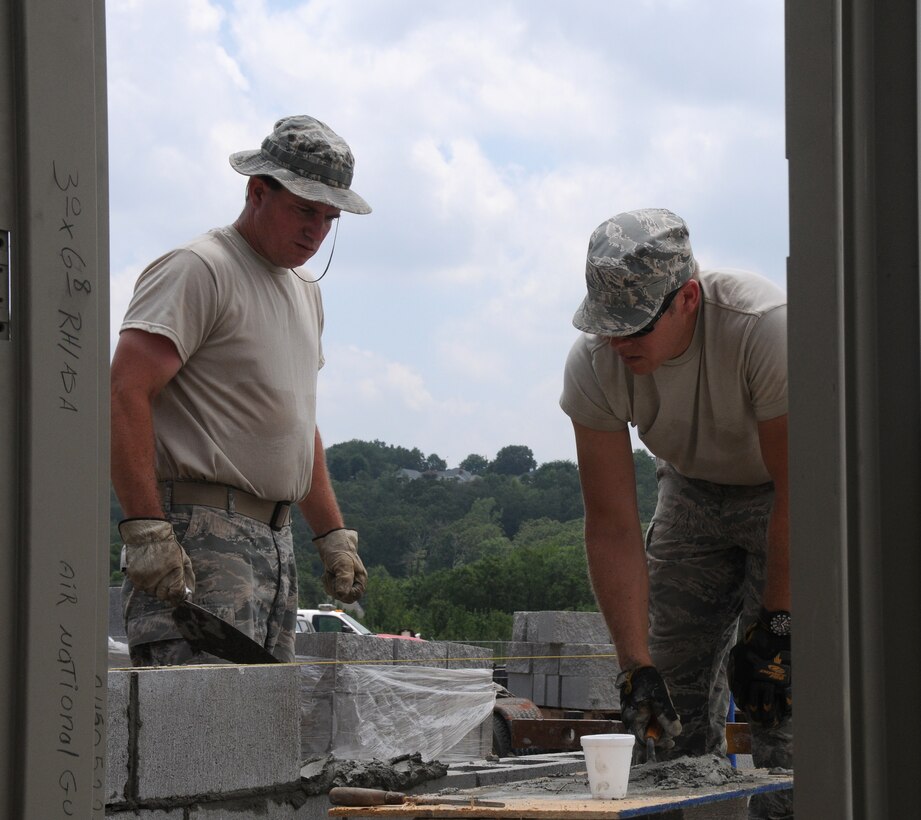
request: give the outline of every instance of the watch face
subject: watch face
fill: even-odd
[[[776,612],[771,615],[769,623],[770,629],[775,635],[782,636],[786,636],[790,634],[791,630],[791,616],[789,612]]]

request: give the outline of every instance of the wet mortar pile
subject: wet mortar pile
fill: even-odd
[[[436,780],[445,776],[449,766],[438,761],[424,762],[418,752],[385,760],[358,761],[338,759],[331,755],[305,761],[301,774],[301,786],[305,793],[313,795],[328,793],[331,788],[344,786],[381,789],[389,791],[403,791],[431,780]]]

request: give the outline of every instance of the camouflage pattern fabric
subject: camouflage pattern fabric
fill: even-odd
[[[726,753],[725,725],[730,695],[726,675],[727,655],[737,639],[738,630],[757,618],[764,579],[768,521],[773,501],[772,484],[750,487],[722,485],[686,478],[663,460],[657,460],[658,503],[646,540],[650,585],[650,653],[668,687],[684,727],[674,749],[663,757]],[[753,757],[755,766],[792,768],[792,718],[776,730],[751,726]],[[749,818],[779,820],[793,817],[792,791],[753,797]]]
[[[354,171],[355,159],[347,143],[325,123],[306,115],[284,117],[276,122],[272,133],[264,139],[260,149],[236,152],[229,157],[230,164],[238,172],[246,176],[265,175],[275,178],[294,194],[312,201],[323,202],[356,214],[368,214],[372,209],[358,194],[350,190]]]
[[[582,331],[600,335],[625,336],[638,331],[656,315],[666,295],[680,287],[692,277],[697,267],[690,245],[688,229],[682,218],[665,209],[643,209],[619,214],[605,221],[592,234],[588,248],[585,272],[587,295],[572,319],[574,326]]]
[[[268,525],[247,517],[211,507],[175,505],[167,514],[179,541],[190,557],[196,578],[196,587],[193,601],[231,624],[264,647],[282,662],[293,662],[297,601],[297,577],[290,525],[275,533]],[[126,578],[122,590],[126,631],[133,665],[214,662],[211,656],[195,653],[182,638],[173,620],[170,606],[138,590]]]

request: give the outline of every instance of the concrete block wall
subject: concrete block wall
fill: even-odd
[[[507,687],[514,696],[531,699],[538,706],[558,709],[614,711],[620,708],[619,693],[614,682],[620,671],[615,649],[601,614],[596,612],[547,611],[543,612],[515,612],[513,622],[513,641],[508,644]]]
[[[396,660],[414,658],[423,666],[445,670],[452,662],[490,668],[487,651],[467,645],[385,639],[356,635],[305,633],[297,636],[297,653],[312,658],[309,662],[271,666],[208,666],[110,670],[108,680],[106,815],[151,820],[211,820],[259,817],[268,820],[307,820],[327,816],[328,800],[305,799],[299,783],[302,760],[327,753],[336,729],[336,696],[350,696],[343,665],[355,662],[391,664]],[[445,760],[483,759],[492,751],[492,724],[491,715],[446,753]]]

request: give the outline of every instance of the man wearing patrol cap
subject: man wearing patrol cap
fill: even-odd
[[[665,209],[645,209],[614,215],[595,230],[589,243],[586,268],[587,293],[572,322],[581,331],[566,361],[561,406],[573,422],[585,509],[585,538],[591,581],[619,654],[622,720],[644,745],[651,736],[665,756],[726,754],[725,726],[730,690],[750,721],[755,765],[792,767],[792,718],[788,552],[786,307],[784,294],[765,278],[735,269],[698,270],[684,220]],[[658,503],[644,541],[637,506],[629,424],[635,426],[642,443],[657,457]],[[786,793],[753,800],[750,817],[792,818],[792,798]]]
[[[112,482],[126,517],[118,526],[125,545],[124,611],[131,658],[135,665],[173,664],[204,660],[181,637],[171,618],[172,606],[188,597],[231,623],[283,661],[293,661],[298,597],[290,519],[291,505],[297,503],[312,529],[324,568],[324,587],[332,597],[348,603],[362,596],[368,575],[357,553],[357,532],[346,529],[329,480],[316,419],[316,375],[323,362],[321,339],[324,312],[316,280],[299,267],[313,257],[342,211],[366,215],[372,209],[351,187],[355,159],[346,142],[327,125],[307,115],[281,118],[259,148],[231,155],[231,167],[248,177],[243,210],[233,225],[215,229],[154,261],[140,276],[124,320],[112,364]]]

